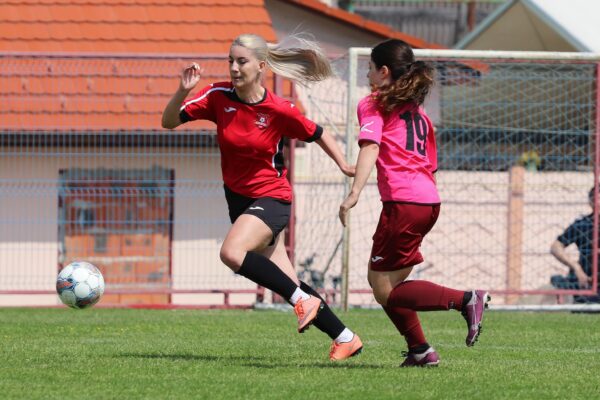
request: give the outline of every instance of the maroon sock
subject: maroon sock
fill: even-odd
[[[387,305],[393,307],[398,307],[407,308],[414,311],[429,311],[454,309],[460,311],[462,308],[462,303],[465,292],[438,285],[427,281],[415,280],[402,282],[393,289],[388,298]]]
[[[416,312],[405,308],[384,306],[383,308],[386,313],[397,329],[404,337],[407,343],[409,349],[427,343],[418,317]]]

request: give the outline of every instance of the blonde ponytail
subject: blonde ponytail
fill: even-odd
[[[233,45],[238,45],[246,48],[252,51],[259,61],[265,61],[274,73],[281,76],[292,80],[297,83],[304,84],[321,81],[334,75],[330,62],[318,44],[314,41],[302,36],[301,34],[296,34],[289,36],[282,41],[274,44],[266,42],[262,37],[252,34],[243,34],[234,40]]]

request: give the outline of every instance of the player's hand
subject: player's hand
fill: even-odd
[[[354,193],[350,193],[340,206],[339,213],[339,218],[343,226],[345,227],[347,223],[347,217],[350,210],[352,208],[357,204],[359,196]]]
[[[575,269],[575,273],[576,275],[578,280],[579,286],[583,288],[587,288],[589,285],[591,281],[591,277],[590,277],[582,271],[576,270]]]
[[[180,87],[183,91],[184,90],[188,91],[192,89],[197,85],[201,78],[202,69],[197,63],[193,63],[183,70],[181,78]]]
[[[351,165],[345,164],[341,166],[340,167],[340,168],[342,172],[345,175],[349,177],[354,177],[355,175],[356,169],[356,165]]]

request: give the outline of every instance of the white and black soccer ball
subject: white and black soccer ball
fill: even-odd
[[[93,265],[87,262],[78,261],[71,263],[62,269],[58,275],[56,283],[56,289],[60,299],[66,305],[72,308],[81,309],[92,306],[98,302],[104,293],[105,286],[104,279],[100,271]]]

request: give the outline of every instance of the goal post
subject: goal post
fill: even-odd
[[[197,57],[176,55],[71,54],[0,52],[0,96],[6,114],[0,144],[0,305],[59,305],[54,286],[59,267],[74,260],[86,260],[101,268],[107,282],[106,304],[127,305],[251,307],[263,294],[253,283],[234,274],[219,261],[218,252],[230,224],[223,196],[219,153],[212,127],[197,121],[172,133],[158,129],[159,118],[182,68]],[[519,309],[530,307],[573,307],[571,296],[592,296],[596,290],[551,286],[552,278],[566,275],[569,270],[550,254],[550,246],[570,223],[581,217],[592,218],[592,254],[597,254],[599,218],[586,199],[599,174],[599,54],[415,50],[417,58],[430,61],[435,67],[435,84],[425,106],[436,127],[439,163],[438,184],[443,203],[440,219],[421,247],[426,261],[414,268],[410,279],[425,279],[455,288],[483,288],[494,292],[494,305]],[[294,147],[293,177],[295,212],[294,259],[300,278],[325,295],[328,302],[344,306],[376,306],[367,281],[367,262],[381,206],[375,176],[371,177],[349,219],[348,227],[343,229],[338,219],[339,206],[351,184],[318,145],[298,143]],[[335,137],[353,164],[358,153],[356,103],[370,91],[366,76],[370,49],[354,48],[332,60],[337,76],[307,87],[298,87],[298,107]],[[223,56],[206,56],[201,60],[208,83],[223,80]],[[597,258],[592,257],[592,289],[598,285]],[[573,245],[566,247],[570,258],[577,261],[578,251]]]
[[[442,210],[439,220],[422,245],[425,262],[415,267],[411,279],[425,279],[456,288],[485,288],[494,293],[494,304],[517,309],[558,305],[568,308],[574,297],[594,296],[598,281],[598,259],[592,256],[592,283],[590,288],[558,288],[551,285],[552,276],[566,276],[569,269],[549,253],[552,243],[575,220],[591,214],[593,222],[593,254],[598,252],[598,213],[588,205],[587,193],[598,180],[599,154],[599,74],[600,54],[578,53],[442,50],[420,49],[414,51],[416,58],[432,63],[435,69],[435,84],[424,105],[436,128],[439,170],[436,176],[442,200]],[[340,223],[332,217],[312,217],[317,204],[335,214],[352,180],[333,177],[328,162],[307,146],[297,153],[296,200],[299,211],[296,252],[301,260],[310,254],[313,269],[342,279],[340,305],[369,306],[375,303],[366,279],[369,253],[380,210],[380,203],[375,176],[371,177],[350,217],[348,227],[342,231]],[[340,144],[346,148],[348,161],[354,164],[358,151],[356,105],[370,90],[366,76],[371,48],[350,48],[347,54],[333,60],[338,77],[300,90],[300,101],[307,106],[307,116],[335,133]],[[571,245],[565,248],[570,259],[578,260],[577,246]],[[341,236],[342,240],[339,250],[335,245]]]

